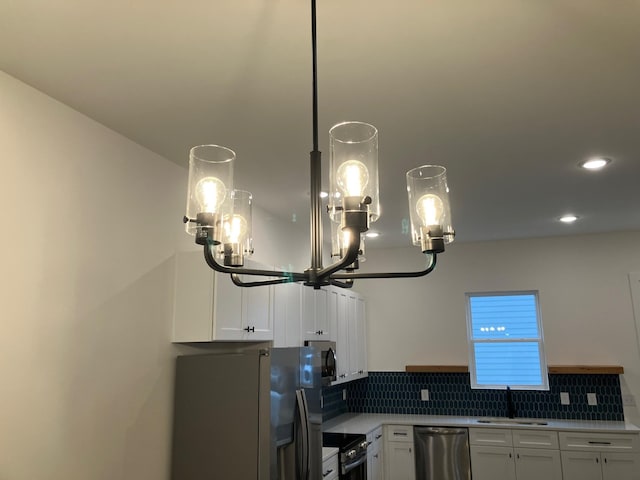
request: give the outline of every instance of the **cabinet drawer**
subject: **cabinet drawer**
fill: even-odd
[[[493,428],[469,428],[469,440],[471,445],[481,445],[504,446],[512,446],[513,442],[511,430],[507,429]]]
[[[385,425],[385,441],[398,442],[404,442],[413,443],[413,426],[409,425]]]
[[[338,477],[339,473],[338,466],[338,454],[335,454],[323,462],[322,467],[322,476],[323,480],[330,480]]]
[[[518,447],[535,448],[558,449],[559,445],[558,435],[556,431],[534,430],[512,430],[513,446]]]
[[[590,451],[594,450],[601,451],[636,452],[640,451],[640,440],[638,434],[600,433],[589,433],[559,432],[560,448],[563,450],[571,450]]]

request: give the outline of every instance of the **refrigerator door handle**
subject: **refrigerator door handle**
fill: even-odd
[[[309,441],[309,433],[310,429],[309,422],[308,409],[306,395],[304,389],[296,390],[296,395],[301,433],[301,451],[299,452],[300,456],[299,472],[298,479],[307,480],[309,477],[309,456],[310,452]]]

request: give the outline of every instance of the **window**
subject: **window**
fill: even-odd
[[[467,327],[469,347],[469,359],[472,388],[500,389],[509,386],[514,389],[548,390],[548,378],[544,351],[543,336],[538,304],[538,292],[511,292],[467,293]]]

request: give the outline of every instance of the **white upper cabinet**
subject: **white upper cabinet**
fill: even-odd
[[[274,285],[274,347],[293,347],[300,346],[303,340],[301,330],[301,302],[302,292],[305,287],[296,283]]]
[[[362,378],[368,374],[366,348],[366,321],[365,300],[357,292],[332,286],[328,291],[327,314],[330,327],[333,334],[330,339],[336,342],[336,355],[337,377],[335,384]]]
[[[328,340],[332,337],[327,312],[328,293],[326,289],[316,289],[302,286],[302,309],[303,341],[312,340]]]
[[[267,286],[245,288],[234,285],[228,275],[215,272],[206,265],[201,251],[176,253],[175,260],[174,309],[173,314],[173,342],[203,342],[220,340],[229,341],[264,341],[273,339],[273,286]],[[246,262],[249,268],[265,268],[253,262]]]

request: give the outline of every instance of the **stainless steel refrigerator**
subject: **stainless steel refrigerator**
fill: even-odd
[[[177,480],[241,479],[245,480],[319,480],[321,476],[322,423],[321,402],[321,352],[311,347],[252,350],[230,353],[179,356],[176,360],[171,478]]]

